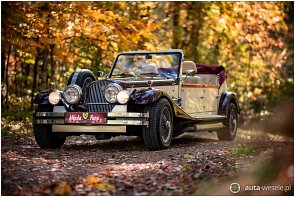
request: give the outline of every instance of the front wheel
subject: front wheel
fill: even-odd
[[[52,125],[39,124],[35,124],[33,128],[34,132],[35,139],[38,145],[42,148],[60,148],[64,143],[66,139],[66,137],[61,137],[57,136],[53,133],[52,132]],[[45,105],[39,105],[37,108],[36,112],[52,112],[53,110],[53,106]]]
[[[166,98],[163,98],[158,101],[148,106],[147,106],[145,110],[149,112],[149,125],[143,128],[143,139],[146,147],[150,150],[156,150],[165,149],[169,147],[172,139],[173,133],[173,115],[171,106],[169,102]]]
[[[227,141],[231,141],[235,139],[237,131],[238,124],[238,120],[237,109],[236,105],[232,103],[230,103],[229,107],[228,116],[226,120],[225,125],[226,127],[218,131],[217,130],[217,135],[219,140]]]

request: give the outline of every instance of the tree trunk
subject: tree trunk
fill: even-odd
[[[3,50],[1,52],[1,85],[2,83],[1,88],[1,106],[3,110],[4,108],[4,92],[5,94],[4,90],[5,84],[4,86],[5,79],[4,81],[5,76],[4,78],[6,68],[5,65],[5,46],[3,46]]]
[[[28,78],[30,74],[30,69],[31,67],[29,63],[27,64],[26,65],[26,69],[25,78],[25,82],[24,82],[26,89],[28,87],[29,83],[28,82]]]
[[[56,66],[54,60],[54,46],[56,45],[52,44],[50,46],[50,58],[51,70],[50,81],[53,82],[54,82],[55,78],[56,71],[54,70],[56,70]]]
[[[12,46],[11,45],[8,52],[8,56],[6,64],[6,71],[5,76],[6,74],[5,78],[6,90],[5,103],[6,101],[5,105],[7,111],[8,109],[8,90],[9,82],[8,78],[9,78],[8,74],[8,70],[10,58],[11,50],[12,50]]]
[[[36,90],[37,81],[38,71],[38,66],[39,60],[40,50],[41,49],[37,48],[37,53],[35,59],[34,67],[33,82],[32,88],[31,101],[31,109],[33,109],[34,94]]]
[[[18,82],[17,84],[18,69],[19,61],[17,56],[17,52],[15,49],[15,51],[14,55],[15,53],[14,60],[15,60],[14,63],[15,64],[14,67],[15,71],[14,82],[14,91],[16,98],[18,95]]]
[[[173,28],[173,39],[172,48],[176,49],[179,48],[180,40],[179,38],[181,37],[180,33],[181,33],[179,24],[180,16],[180,10],[179,5],[180,7],[179,3],[180,4],[179,2],[172,2],[171,4],[173,8],[172,7],[173,11],[173,14],[172,18],[173,24],[172,30]]]
[[[193,51],[192,57],[193,55],[194,62],[197,62],[198,58],[198,52],[197,50],[199,37],[200,35],[200,31],[204,22],[204,17],[205,17],[203,12],[202,9],[204,6],[204,2],[194,2],[194,10],[198,10],[193,13],[193,20],[194,20],[196,25],[194,26],[192,31],[193,37],[193,45],[192,47]]]
[[[20,85],[20,95],[23,99],[24,94],[24,90],[25,86],[24,85],[24,81],[28,79],[26,78],[25,77],[25,63],[23,62],[21,62],[21,70]]]
[[[48,54],[49,52],[47,47],[46,46],[43,52],[43,63],[41,69],[41,84],[40,89],[43,90],[46,88],[47,84],[47,74],[48,58]]]

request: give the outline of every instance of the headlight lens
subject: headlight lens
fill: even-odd
[[[48,99],[50,104],[55,105],[59,103],[60,101],[60,97],[59,92],[55,91],[53,91],[49,94],[49,98]]]
[[[65,89],[64,94],[63,92],[64,97],[68,103],[73,104],[74,104],[78,103],[81,97],[82,93],[82,89],[77,85],[71,85],[69,86]]]
[[[105,89],[105,93],[104,91],[105,98],[108,102],[112,103],[116,103],[117,101],[117,94],[123,89],[120,85],[113,83],[109,84]]]
[[[129,92],[127,90],[124,90],[120,91],[117,95],[117,101],[121,104],[126,104],[128,102],[129,98]]]

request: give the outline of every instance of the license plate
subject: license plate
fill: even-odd
[[[107,116],[106,113],[92,112],[66,112],[65,115],[65,123],[70,124],[106,124],[107,120]]]

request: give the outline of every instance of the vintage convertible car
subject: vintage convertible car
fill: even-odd
[[[139,51],[119,53],[108,76],[103,77],[103,72],[98,72],[99,81],[91,71],[83,69],[72,73],[68,81],[68,85],[64,91],[57,90],[51,82],[49,91],[38,93],[33,101],[38,105],[34,115],[34,133],[36,141],[41,148],[58,148],[63,145],[67,136],[84,134],[95,135],[98,140],[107,139],[118,135],[141,136],[146,147],[151,150],[158,150],[168,148],[173,138],[185,132],[194,131],[217,131],[217,135],[220,140],[233,140],[236,135],[238,124],[238,114],[240,110],[236,94],[229,91],[226,82],[226,74],[223,66],[212,66],[196,64],[191,61],[184,61],[182,51],[174,49],[156,52]]]

